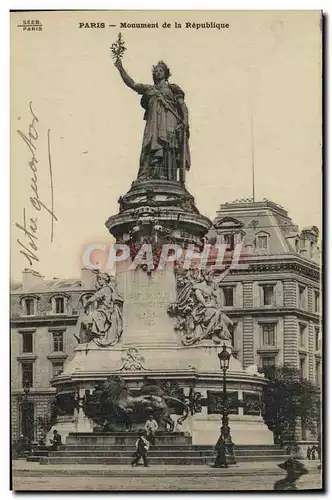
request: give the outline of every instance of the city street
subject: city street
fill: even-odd
[[[142,490],[153,490],[166,491],[177,490],[181,491],[204,490],[219,490],[223,491],[242,490],[272,490],[275,482],[284,477],[284,473],[278,468],[276,463],[248,462],[232,466],[227,469],[216,469],[204,466],[179,466],[175,468],[171,466],[150,466],[149,468],[114,465],[110,466],[102,465],[88,465],[84,467],[73,464],[63,465],[44,466],[34,462],[28,462],[24,460],[14,460],[13,465],[13,489],[17,491],[48,490],[58,491],[75,490],[85,491],[102,490],[125,490],[129,491]],[[318,461],[302,461],[310,472],[297,482],[298,489],[320,489],[322,486],[320,473],[317,469]]]
[[[54,477],[20,477],[14,478],[13,485],[15,491],[47,490],[60,491],[78,490],[91,491],[96,490],[109,491],[128,490],[126,491],[148,490],[175,491],[210,490],[229,491],[236,490],[240,491],[247,490],[273,490],[273,486],[276,480],[281,479],[280,475],[261,475],[228,477],[201,477],[196,474],[192,476],[182,477],[142,477],[95,477],[91,476],[77,477],[64,477],[58,476]],[[321,476],[318,474],[310,474],[298,480],[298,488],[303,490],[308,489],[321,489]]]

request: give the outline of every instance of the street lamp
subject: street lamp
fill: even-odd
[[[23,390],[24,394],[20,398],[20,416],[21,422],[20,426],[21,430],[20,445],[21,447],[19,451],[19,454],[28,450],[28,446],[27,448],[29,438],[28,431],[28,426],[26,416],[27,408],[28,410],[29,401],[30,385],[29,380],[23,380]]]
[[[218,357],[220,362],[220,367],[223,373],[223,393],[222,416],[222,432],[228,452],[227,463],[236,463],[233,448],[233,444],[230,432],[228,413],[227,402],[226,374],[229,366],[231,355],[224,342],[222,349],[223,350],[218,353]]]

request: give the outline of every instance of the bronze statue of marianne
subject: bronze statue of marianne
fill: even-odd
[[[146,121],[140,158],[140,164],[137,181],[155,179],[185,182],[185,171],[190,169],[190,154],[188,142],[189,134],[188,110],[184,100],[184,92],[178,85],[168,82],[170,75],[170,70],[163,61],[159,61],[157,65],[153,67],[152,73],[154,84],[152,85],[137,83],[130,77],[123,67],[121,59],[117,57],[115,64],[124,82],[127,86],[142,95],[141,105],[145,110],[144,119]]]

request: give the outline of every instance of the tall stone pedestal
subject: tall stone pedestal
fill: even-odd
[[[167,313],[167,309],[170,303],[174,301],[176,294],[175,279],[173,267],[169,265],[163,270],[148,274],[139,267],[129,272],[127,267],[131,264],[131,260],[127,263],[120,263],[117,267],[117,285],[119,292],[124,296],[124,303],[123,310],[125,335],[123,341],[123,347],[160,346],[176,346],[178,343],[178,339],[174,329],[174,324]]]

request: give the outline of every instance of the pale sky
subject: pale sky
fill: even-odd
[[[194,11],[143,12],[97,11],[93,12],[39,12],[32,16],[44,24],[42,31],[27,32],[18,27],[28,16],[23,13],[11,13],[11,259],[11,276],[19,280],[23,268],[29,267],[27,259],[21,254],[17,239],[27,246],[30,240],[14,223],[22,224],[24,207],[27,219],[37,217],[35,232],[39,262],[32,267],[47,277],[79,277],[81,250],[91,243],[106,243],[112,240],[104,224],[108,217],[118,212],[117,199],[126,192],[137,175],[144,123],[140,97],[124,85],[111,59],[109,47],[117,37],[120,22],[159,22],[159,29],[121,29],[127,48],[122,63],[136,82],[152,83],[151,68],[161,58],[169,65],[172,75],[170,81],[183,88],[190,116],[191,133],[190,142],[192,166],[187,178],[187,188],[194,195],[200,212],[213,219],[221,203],[252,195],[250,121],[254,119],[254,148],[256,179],[256,199],[268,198],[282,205],[300,227],[315,225],[321,228],[321,38],[319,11]],[[47,135],[49,128],[54,190],[54,212],[58,219],[54,226],[54,240],[50,243],[51,217],[44,209],[39,212],[30,204],[32,171],[28,166],[33,154],[17,131],[27,134],[33,117],[29,109],[29,101],[38,120],[34,122],[39,140],[34,140],[38,195],[45,205],[51,206]],[[230,23],[229,29],[185,29],[185,21]],[[106,22],[106,29],[78,28],[82,22]],[[161,28],[164,21],[182,23],[182,28]]]

